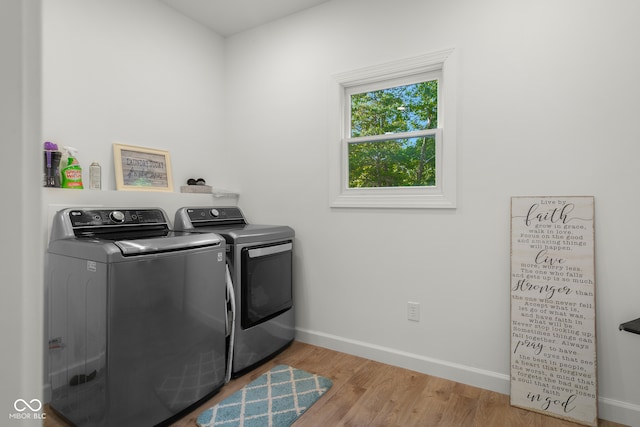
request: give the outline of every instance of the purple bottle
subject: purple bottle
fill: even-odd
[[[43,183],[44,187],[60,187],[60,176],[59,165],[62,154],[58,149],[57,144],[50,142],[44,142],[44,166]]]

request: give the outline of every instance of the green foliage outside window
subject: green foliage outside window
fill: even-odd
[[[394,139],[393,134],[437,128],[438,92],[438,80],[433,80],[420,83],[351,95],[351,138],[381,135],[389,135],[389,138],[381,141],[350,143],[348,151],[349,165],[349,188],[379,187],[435,186],[435,135]]]

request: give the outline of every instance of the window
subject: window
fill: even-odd
[[[337,102],[341,119],[337,126],[341,131],[332,156],[331,194],[333,207],[455,208],[455,106],[454,87],[455,63],[452,49],[427,55],[334,76],[338,85]]]
[[[394,86],[399,83],[398,78],[375,85],[354,86],[346,89],[346,119],[349,126],[344,139],[347,149],[348,188],[397,187],[431,187],[436,185],[436,140],[438,136],[437,124],[438,98],[438,82],[439,72],[412,76],[416,82]]]

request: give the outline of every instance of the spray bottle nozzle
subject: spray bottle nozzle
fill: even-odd
[[[65,146],[64,149],[67,153],[68,161],[68,165],[77,164],[79,163],[77,159],[77,154],[78,150],[76,148],[68,146]]]

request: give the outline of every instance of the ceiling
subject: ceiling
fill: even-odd
[[[164,3],[185,15],[203,24],[222,36],[227,37],[235,34],[310,8],[330,0],[160,0]]]

